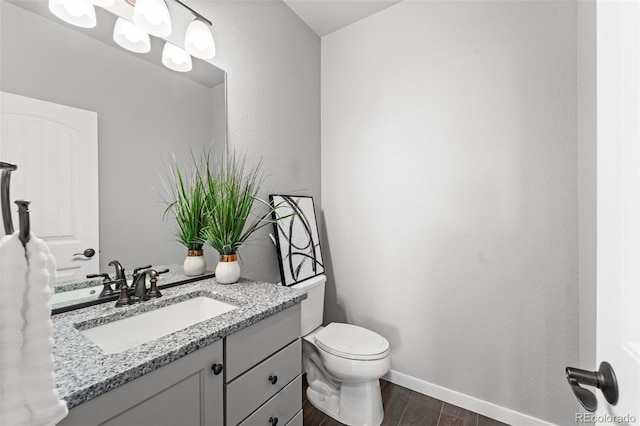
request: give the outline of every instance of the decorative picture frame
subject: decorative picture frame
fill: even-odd
[[[275,238],[280,270],[282,285],[289,286],[307,279],[325,273],[313,200],[312,196],[274,195],[269,195],[270,201],[273,206],[277,206],[273,213]]]

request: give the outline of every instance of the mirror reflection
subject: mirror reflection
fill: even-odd
[[[11,199],[31,199],[31,227],[34,233],[47,241],[57,258],[60,280],[83,280],[87,274],[114,273],[108,263],[117,258],[128,270],[147,265],[181,265],[187,251],[174,239],[175,225],[172,220],[162,220],[165,207],[158,192],[162,190],[159,176],[172,154],[188,164],[192,152],[197,155],[210,148],[213,156],[223,156],[226,148],[225,72],[207,62],[193,58],[193,72],[180,73],[166,69],[160,62],[162,40],[156,39],[149,54],[136,54],[119,48],[111,39],[115,17],[104,11],[98,15],[98,26],[91,30],[78,30],[49,14],[46,1],[1,1],[1,34],[0,89],[2,93],[2,138],[0,142],[0,159],[19,164],[11,179]]]

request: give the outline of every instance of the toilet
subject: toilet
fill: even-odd
[[[326,275],[319,275],[291,286],[307,293],[307,299],[302,301],[303,368],[308,380],[307,398],[313,406],[338,421],[350,426],[377,426],[381,424],[384,416],[379,379],[390,369],[390,344],[384,337],[368,329],[354,325],[339,323],[331,323],[322,328]]]

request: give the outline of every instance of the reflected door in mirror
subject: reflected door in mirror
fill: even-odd
[[[11,200],[26,199],[31,201],[31,228],[35,235],[46,241],[57,261],[58,281],[82,278],[88,273],[97,272],[99,267],[98,180],[97,113],[91,112],[0,91],[1,119],[0,158],[18,164],[18,170],[11,175]],[[90,257],[84,255],[88,248],[95,249],[95,254]]]

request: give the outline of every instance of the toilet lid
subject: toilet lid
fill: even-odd
[[[334,355],[349,359],[362,360],[370,360],[381,359],[388,355],[390,343],[381,335],[365,328],[349,324],[337,323],[331,323],[315,334],[315,341],[318,347]]]

